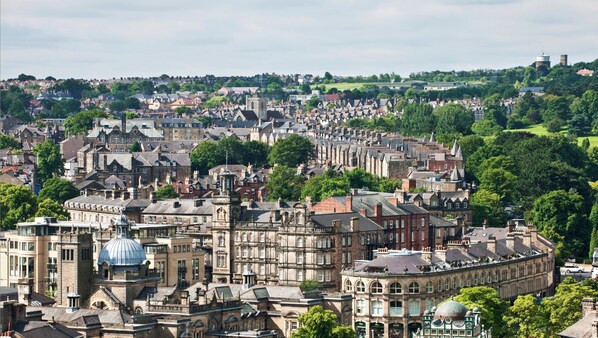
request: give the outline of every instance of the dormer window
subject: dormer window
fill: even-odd
[[[451,202],[448,202],[447,205],[447,209],[452,209],[452,205],[453,206]]]

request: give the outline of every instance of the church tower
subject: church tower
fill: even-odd
[[[242,212],[240,195],[234,189],[235,174],[227,169],[219,175],[219,190],[212,200],[213,208],[212,224],[213,258],[213,282],[224,283],[232,283],[233,267],[232,261],[233,257],[233,233],[236,221],[240,220]]]

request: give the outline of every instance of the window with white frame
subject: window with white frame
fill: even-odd
[[[374,316],[382,316],[382,306],[383,302],[379,300],[375,300],[371,301],[371,315]]]
[[[409,314],[413,316],[418,316],[420,313],[420,301],[418,300],[410,300],[409,303]]]
[[[418,294],[420,292],[419,288],[419,284],[416,282],[411,282],[409,286],[409,293],[412,294]]]
[[[433,293],[434,291],[434,289],[432,281],[428,281],[426,284],[426,289],[427,293]]]
[[[356,291],[361,293],[365,292],[365,284],[360,280],[356,282]]]
[[[380,294],[383,292],[383,288],[381,283],[376,281],[374,281],[371,285],[371,293],[374,294]]]
[[[345,279],[345,285],[344,290],[347,292],[352,292],[353,290],[353,285],[351,281],[352,280],[347,279],[346,281]]]
[[[357,299],[356,302],[356,313],[361,315],[365,314],[365,305],[366,303],[364,299]]]
[[[401,294],[402,292],[402,287],[400,283],[396,282],[390,285],[389,290],[391,294]]]
[[[391,317],[392,316],[399,316],[403,315],[403,306],[402,301],[390,301],[390,306],[389,308]]]

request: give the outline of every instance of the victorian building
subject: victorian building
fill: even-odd
[[[439,247],[434,250],[427,249],[420,251],[378,249],[376,258],[372,260],[356,261],[354,267],[342,271],[343,291],[354,296],[353,307],[354,311],[353,326],[363,337],[405,337],[421,328],[429,316],[424,313],[432,310],[441,301],[459,293],[461,288],[481,285],[495,288],[503,300],[514,300],[518,295],[532,294],[542,297],[552,294],[554,289],[554,244],[537,234],[536,228],[512,224],[506,228],[475,228],[466,233],[463,241],[449,242],[448,247]],[[424,329],[432,327],[424,325]]]

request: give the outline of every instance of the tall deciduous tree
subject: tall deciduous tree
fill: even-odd
[[[217,144],[213,142],[206,141],[199,144],[193,151],[190,156],[193,168],[203,174],[207,174],[208,170],[213,167],[222,163],[225,159],[225,155],[220,149]]]
[[[548,319],[549,315],[541,305],[537,303],[537,299],[532,295],[526,295],[524,296],[519,296],[503,317],[504,322],[509,328],[509,337],[525,338],[532,337],[541,338],[548,337],[548,333],[546,330],[549,320]]]
[[[486,219],[491,226],[503,226],[506,220],[506,216],[502,204],[500,196],[493,192],[484,189],[480,189],[473,195],[471,200],[472,214],[474,224],[482,224]]]
[[[301,327],[292,334],[291,338],[355,338],[357,333],[348,326],[340,325],[339,326],[337,317],[332,310],[324,310],[319,304],[310,308],[309,311],[303,314],[299,318],[299,322],[301,323]]]
[[[460,289],[460,294],[455,297],[455,300],[463,304],[469,309],[476,307],[480,308],[481,314],[482,322],[487,328],[491,327],[493,335],[500,337],[504,334],[506,328],[502,319],[508,307],[507,303],[501,299],[497,291],[493,288],[482,286],[466,288]]]
[[[582,317],[582,299],[588,297],[598,297],[598,291],[594,288],[583,283],[577,283],[570,277],[568,277],[557,286],[554,297],[546,298],[542,301],[542,304],[550,315],[549,318],[549,332],[555,334],[574,324]]]
[[[271,150],[269,156],[269,160],[272,165],[277,164],[289,167],[295,167],[302,163],[306,164],[315,157],[315,151],[314,146],[308,138],[295,134],[289,135],[289,137],[276,141]]]
[[[36,174],[39,181],[42,185],[49,179],[54,176],[62,175],[64,172],[64,160],[61,155],[57,145],[53,144],[51,140],[47,139],[44,142],[37,145],[33,148],[33,152],[37,157],[37,163]]]
[[[92,129],[94,120],[97,118],[104,118],[108,115],[101,110],[95,109],[93,110],[82,111],[74,115],[68,117],[64,123],[65,129],[69,135],[82,135],[86,134],[89,129]]]
[[[16,223],[27,220],[27,219],[35,214],[37,203],[34,194],[25,186],[0,183],[0,225],[2,229],[13,229]]]
[[[37,210],[35,214],[36,217],[53,217],[59,220],[67,220],[69,217],[69,213],[64,209],[62,204],[54,200],[48,199],[43,199],[38,205]]]
[[[589,225],[584,199],[581,195],[576,192],[569,192],[561,190],[554,190],[542,196],[536,200],[530,213],[531,220],[540,232],[552,240],[558,241],[562,238],[564,241],[565,248],[570,250],[575,255],[585,256],[587,251],[588,239],[591,235],[592,230]],[[557,257],[562,259],[567,257]]]
[[[0,149],[4,149],[13,148],[20,149],[21,145],[17,140],[10,136],[6,135],[0,135]]]
[[[67,200],[76,197],[80,195],[79,190],[70,181],[56,177],[52,177],[45,182],[43,187],[40,191],[38,196],[38,200],[42,201],[46,199],[50,199],[57,202],[61,204]]]
[[[299,200],[301,196],[301,191],[304,181],[303,177],[296,175],[296,171],[294,169],[280,165],[274,167],[272,173],[268,176],[268,180],[266,184],[267,199],[271,201],[275,201],[279,199],[295,201]]]
[[[472,111],[461,105],[457,104],[448,104],[438,108],[433,112],[436,117],[436,128],[435,132],[439,134],[466,134],[471,133],[471,127],[474,121],[474,115]]]

